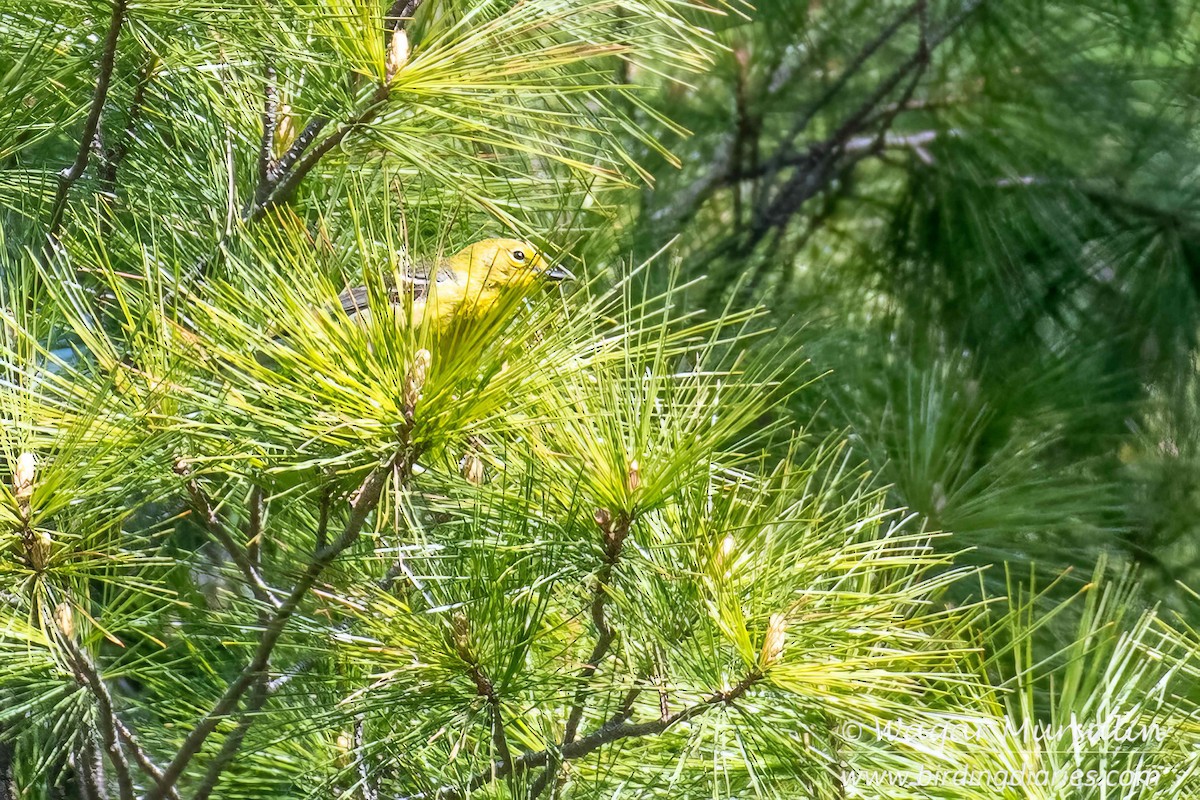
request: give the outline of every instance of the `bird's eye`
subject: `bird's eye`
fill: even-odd
[[[517,261],[525,261],[525,255],[524,251],[520,250],[516,250],[512,252],[513,258]]]

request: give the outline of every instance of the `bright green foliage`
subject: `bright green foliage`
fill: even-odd
[[[1200,165],[1193,65],[1200,40],[1196,2],[897,1],[800,2],[770,0],[747,18],[729,17],[716,31],[726,50],[690,93],[659,83],[660,105],[695,134],[676,148],[683,169],[649,160],[659,190],[639,195],[627,241],[647,253],[674,236],[687,269],[710,276],[708,304],[739,286],[738,303],[768,302],[779,319],[795,316],[807,324],[813,362],[835,376],[801,402],[809,410],[826,401],[824,425],[862,428],[863,454],[894,488],[893,501],[921,512],[933,527],[966,531],[988,561],[1032,558],[1056,568],[1108,548],[1146,569],[1156,598],[1175,593],[1175,580],[1195,583],[1196,514],[1187,488],[1200,483],[1182,431],[1194,417],[1195,354],[1200,323],[1200,233],[1195,176]]]
[[[725,268],[700,281],[699,238],[627,263],[613,245],[638,229],[618,207],[668,156],[663,139],[680,135],[650,87],[711,80],[725,38],[757,14],[807,21],[791,2],[751,9],[681,0],[452,0],[194,3],[21,0],[0,11],[0,220],[0,363],[0,798],[573,798],[1116,797],[1063,784],[1075,767],[1145,765],[1164,777],[1121,798],[1196,794],[1195,629],[1136,609],[1134,584],[1101,568],[1073,604],[1057,606],[1012,584],[1007,602],[980,590],[983,575],[952,551],[1028,528],[1105,529],[1101,512],[1063,521],[1088,503],[1067,474],[1042,479],[1070,420],[1037,430],[972,384],[974,356],[909,364],[866,348],[821,380],[801,346],[826,363],[838,340],[826,325],[795,333],[743,297],[757,286],[750,275],[727,303],[701,305],[731,288]],[[493,312],[436,326],[398,322],[387,297],[408,267],[499,232],[527,236],[586,276],[574,290],[505,295]],[[1168,741],[1102,752],[1058,727],[1053,741],[1023,739],[1022,722],[1105,721],[1116,715],[1168,731]],[[1055,782],[1013,787],[911,786],[926,771],[1008,772],[1047,767]],[[796,413],[833,396],[855,438],[827,434],[824,412],[807,428]],[[365,283],[375,321],[362,324],[336,310],[339,291]],[[964,29],[926,8],[944,42]],[[943,741],[953,724],[975,731],[966,741]],[[1051,378],[1020,396],[1052,395]]]

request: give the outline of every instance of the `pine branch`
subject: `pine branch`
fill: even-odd
[[[273,166],[265,168],[260,162],[259,181],[254,193],[254,199],[243,214],[243,221],[251,222],[259,220],[273,207],[290,199],[303,179],[314,169],[325,155],[340,145],[350,133],[371,121],[390,95],[390,83],[386,80],[380,81],[363,107],[340,124],[332,134],[313,144],[332,120],[329,116],[319,115],[309,122],[285,154]],[[402,35],[406,24],[424,0],[401,0],[394,4],[384,19],[393,22],[388,29],[393,37]],[[264,113],[264,148],[269,146],[266,135],[267,121]]]
[[[341,535],[333,542],[317,552],[287,598],[273,613],[262,632],[259,644],[251,660],[209,711],[188,734],[176,755],[165,770],[164,782],[146,794],[146,800],[162,800],[165,791],[176,784],[191,761],[223,719],[236,709],[244,695],[257,681],[266,668],[287,624],[322,573],[343,552],[357,541],[369,515],[377,506],[394,462],[403,455],[398,451],[388,462],[374,469],[364,480],[354,495],[350,515]]]
[[[493,682],[489,677],[470,646],[470,633],[466,616],[458,613],[454,619],[452,625],[452,641],[456,654],[468,666],[468,674],[476,687],[476,693],[487,701],[492,729],[493,745],[501,761],[511,761],[512,757],[503,723],[501,703]]]
[[[588,687],[587,682],[596,672],[600,663],[606,655],[616,637],[616,633],[606,618],[607,589],[632,523],[627,515],[621,514],[614,520],[608,511],[597,511],[596,521],[601,529],[605,543],[604,561],[596,576],[591,607],[591,616],[598,633],[597,640],[587,662],[578,675],[578,686],[564,730],[564,742],[568,743],[574,740],[585,710]]]
[[[565,761],[575,760],[586,756],[608,744],[632,738],[642,738],[660,734],[676,725],[703,715],[715,707],[734,703],[762,678],[762,673],[755,669],[749,673],[735,686],[730,689],[714,692],[702,701],[667,718],[641,723],[627,723],[627,710],[624,706],[620,712],[593,733],[569,743],[563,743],[557,747],[524,754],[518,758],[493,762],[490,768],[474,775],[465,787],[444,786],[437,790],[396,797],[395,800],[463,800],[472,792],[496,780],[548,765],[555,758]]]
[[[239,544],[196,478],[192,476],[190,467],[184,459],[175,463],[174,471],[179,475],[186,478],[185,485],[191,504],[204,528],[217,540],[242,573],[256,600],[279,607],[279,601],[270,587],[266,585],[246,548]]]
[[[210,763],[203,779],[192,800],[207,800],[223,774],[236,756],[254,720],[253,715],[260,711],[268,696],[269,677],[265,671],[259,675],[247,705],[242,711],[236,729],[226,737],[218,754]]]
[[[119,717],[114,717],[114,722],[118,735],[126,748],[133,754],[135,760],[144,772],[157,782],[161,782],[163,778],[162,770],[153,762],[137,740],[132,730],[127,727]],[[168,797],[172,800],[181,800],[177,790],[172,787],[168,792]]]
[[[278,115],[279,103],[277,85],[277,75],[272,61],[269,56],[264,63],[262,131],[258,161],[258,184],[260,188],[268,185],[268,181],[274,168],[273,150],[278,124]]]
[[[121,747],[117,718],[111,696],[96,667],[75,642],[69,632],[58,629],[58,639],[69,655],[78,683],[90,691],[96,703],[101,719],[100,727],[102,742],[116,773],[121,800],[134,800],[134,789],[129,764]]]
[[[63,219],[70,190],[82,175],[87,166],[107,97],[115,65],[117,44],[125,18],[127,0],[113,0],[109,25],[101,54],[98,73],[89,111],[80,139],[80,144],[75,159],[71,165],[60,173],[57,192],[53,204],[47,234],[44,255],[49,256],[55,244]]]
[[[363,753],[364,747],[364,721],[361,714],[355,720],[353,740],[353,747],[357,771],[359,775],[359,784],[362,790],[363,800],[378,800],[379,796],[377,789],[370,773],[368,765]]]
[[[121,136],[113,147],[104,153],[104,162],[100,170],[99,181],[101,192],[115,197],[119,167],[127,157],[136,134],[137,124],[141,117],[148,91],[159,62],[157,56],[149,56],[141,72],[127,113],[124,127]]]

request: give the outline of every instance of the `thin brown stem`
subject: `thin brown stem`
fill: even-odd
[[[79,147],[74,161],[59,174],[59,184],[53,203],[48,226],[45,255],[49,256],[55,244],[63,219],[70,190],[83,174],[87,166],[106,101],[115,65],[118,40],[125,18],[128,0],[112,0],[110,21],[102,48],[97,77],[89,111],[81,134]]]
[[[183,459],[176,463],[174,470],[177,474],[186,478],[185,487],[193,509],[202,525],[220,544],[241,572],[256,600],[279,607],[279,602],[271,588],[266,585],[246,548],[237,541],[229,527],[217,512],[216,507],[204,491],[198,480],[192,475],[190,466]]]
[[[245,694],[257,681],[266,668],[272,654],[291,618],[323,572],[343,552],[357,541],[369,515],[377,507],[384,486],[390,475],[394,461],[402,455],[398,452],[386,463],[372,470],[355,493],[350,514],[342,533],[336,540],[316,553],[288,596],[273,613],[261,634],[260,642],[248,664],[213,706],[188,734],[176,755],[164,771],[164,782],[147,793],[146,800],[162,800],[166,789],[176,784],[191,761],[223,719],[235,710]]]
[[[564,743],[558,747],[527,753],[515,759],[497,761],[471,778],[465,786],[444,786],[437,790],[398,797],[394,800],[463,800],[468,794],[493,781],[546,765],[556,758],[566,762],[584,757],[608,744],[631,738],[640,738],[661,734],[673,726],[702,715],[715,707],[732,704],[741,697],[762,678],[762,673],[755,670],[749,673],[733,688],[713,692],[701,702],[680,711],[668,718],[640,723],[630,723],[623,714],[619,713],[594,732],[571,743]]]
[[[116,773],[120,800],[134,800],[134,784],[131,777],[129,764],[121,747],[118,729],[118,722],[111,695],[95,666],[74,640],[69,632],[60,629],[58,639],[70,658],[77,682],[89,690],[95,700],[101,720],[100,731],[103,746]]]
[[[228,736],[222,744],[221,750],[209,765],[203,779],[191,800],[207,800],[227,767],[231,764],[240,749],[245,737],[254,721],[254,716],[264,705],[268,695],[269,675],[264,671],[258,678],[246,707],[242,711],[236,728]]]

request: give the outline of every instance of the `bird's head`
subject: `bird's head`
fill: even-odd
[[[550,264],[536,247],[528,242],[515,239],[493,238],[479,241],[469,245],[450,259],[455,271],[468,273],[468,281],[477,285],[520,288],[527,288],[538,282],[569,280],[575,278],[570,271],[560,266]]]

